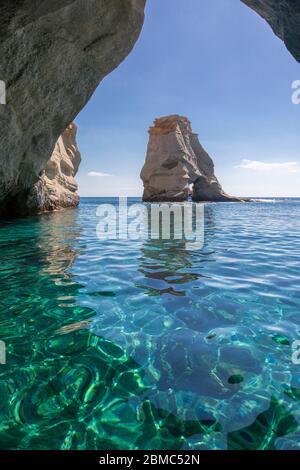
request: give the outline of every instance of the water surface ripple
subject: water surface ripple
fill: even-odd
[[[205,246],[199,251],[189,251],[179,240],[99,241],[96,235],[96,209],[101,199],[83,199],[79,209],[18,220],[5,220],[0,222],[0,338],[7,344],[7,365],[0,365],[0,449],[300,449],[300,367],[292,363],[292,342],[300,338],[300,201],[279,201],[275,203],[209,204],[205,206]]]

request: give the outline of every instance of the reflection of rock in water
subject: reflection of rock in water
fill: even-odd
[[[77,256],[79,251],[76,247],[76,241],[80,235],[80,225],[77,223],[78,213],[75,209],[62,212],[55,212],[41,215],[39,222],[39,228],[41,235],[41,237],[37,239],[37,245],[41,256],[44,256],[43,260],[47,266],[47,270],[52,276],[61,275],[65,277],[71,277],[69,270],[73,264]]]
[[[186,249],[184,241],[172,240],[168,241],[164,240],[150,240],[144,245],[140,259],[141,266],[140,271],[145,277],[145,285],[142,286],[149,295],[157,295],[168,294],[178,296],[183,296],[186,294],[184,290],[184,284],[197,280],[202,276],[198,273],[188,272],[193,266],[191,255]]]

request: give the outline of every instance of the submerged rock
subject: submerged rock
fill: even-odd
[[[152,202],[169,201],[187,201],[191,193],[194,201],[240,201],[240,199],[230,196],[224,191],[214,173],[214,165],[212,160],[200,143],[197,134],[193,133],[190,121],[185,117],[177,115],[171,115],[154,120],[154,126],[149,129],[149,140],[146,161],[141,173],[141,177],[144,184],[144,191],[143,200]]]
[[[0,49],[1,55],[0,78],[6,85],[6,105],[0,105],[0,214],[15,215],[26,213],[28,193],[38,181],[45,168],[59,137],[88,101],[103,78],[119,65],[132,49],[139,35],[143,24],[145,0],[59,0],[24,0],[20,1],[2,0],[0,6]]]

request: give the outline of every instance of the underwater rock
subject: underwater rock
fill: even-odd
[[[286,436],[294,432],[298,429],[298,424],[295,418],[283,404],[273,396],[271,399],[269,408],[265,411],[261,413],[251,425],[228,434],[228,450],[276,450],[276,439],[282,436]]]
[[[215,344],[207,344],[202,334],[186,329],[177,329],[177,330],[163,337],[158,340],[157,354],[155,364],[155,368],[160,372],[159,387],[160,391],[172,389],[179,391],[187,391],[195,393],[198,395],[208,396],[216,398],[231,398],[237,391],[228,385],[228,378],[233,375],[237,368],[228,362],[219,363],[219,351]]]

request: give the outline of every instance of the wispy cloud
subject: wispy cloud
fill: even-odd
[[[256,171],[267,171],[280,169],[289,171],[290,172],[295,172],[299,170],[300,168],[299,162],[266,162],[250,160],[244,159],[241,164],[236,166],[235,168],[241,168],[248,169]]]
[[[88,173],[88,176],[93,177],[110,177],[114,175],[112,175],[107,173],[99,172],[92,171]]]

